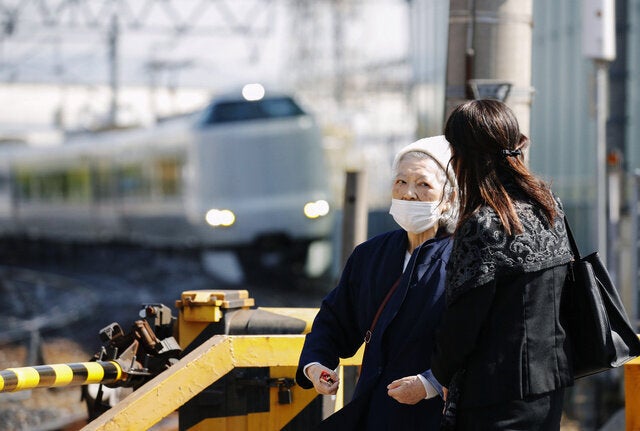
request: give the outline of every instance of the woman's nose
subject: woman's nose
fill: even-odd
[[[403,196],[404,201],[405,200],[417,200],[417,194],[415,190],[412,186],[410,186],[405,189]]]

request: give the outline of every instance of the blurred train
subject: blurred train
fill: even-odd
[[[320,132],[314,118],[303,110],[290,95],[282,94],[262,94],[258,86],[256,94],[231,94],[217,97],[202,111],[159,122],[153,128],[96,133],[75,138],[62,145],[49,147],[0,146],[0,235],[52,240],[73,243],[93,243],[119,241],[157,247],[180,247],[234,250],[244,257],[284,250],[298,264],[306,258],[309,247],[315,242],[329,240],[333,226],[332,199]]]

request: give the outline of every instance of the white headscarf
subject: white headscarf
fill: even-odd
[[[456,184],[456,180],[455,175],[449,163],[451,156],[451,150],[450,145],[443,134],[438,136],[424,138],[414,142],[400,149],[396,155],[392,167],[392,172],[396,172],[400,160],[403,155],[409,152],[414,151],[422,152],[430,156],[439,164],[443,171],[445,171],[452,186]]]

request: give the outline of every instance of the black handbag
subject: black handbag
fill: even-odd
[[[565,223],[569,240],[575,260],[569,264],[569,271],[565,287],[562,312],[572,350],[572,359],[575,378],[580,378],[617,367],[640,355],[640,341],[630,322],[616,288],[613,284],[610,277],[597,252],[582,258],[565,216]]]
[[[453,376],[449,384],[447,399],[446,399],[440,426],[440,431],[455,431],[457,422],[457,410],[460,399],[460,393],[465,370],[458,370]]]

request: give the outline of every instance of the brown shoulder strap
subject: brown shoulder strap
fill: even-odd
[[[369,329],[365,334],[364,341],[367,345],[370,342],[372,335],[374,329],[379,318],[381,313],[392,295],[399,285],[402,275],[396,280],[396,281],[387,294],[377,311]]]

